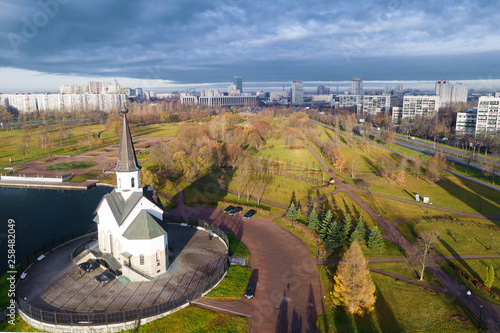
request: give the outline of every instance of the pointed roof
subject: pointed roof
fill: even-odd
[[[138,164],[132,139],[128,123],[126,116],[128,109],[123,102],[120,112],[121,112],[123,116],[122,128],[119,148],[118,155],[117,165],[114,170],[118,172],[123,172],[138,171],[140,168],[139,164]]]
[[[156,218],[147,212],[143,210],[135,218],[127,229],[122,236],[130,240],[142,240],[153,239],[160,236],[167,234]]]

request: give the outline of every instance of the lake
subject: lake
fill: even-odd
[[[109,187],[97,187],[86,191],[74,190],[49,190],[10,188],[0,188],[0,275],[7,271],[7,243],[8,219],[15,219],[16,251],[16,262],[18,263],[42,245],[69,233],[84,228],[90,228],[96,224],[93,220],[95,210],[104,194],[108,193],[113,189]]]

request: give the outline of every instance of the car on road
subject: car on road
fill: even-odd
[[[247,219],[254,216],[256,214],[256,210],[250,209],[252,210],[249,210],[246,214],[245,212],[244,218]]]
[[[106,275],[102,274],[95,277],[94,276],[94,280],[98,282],[101,286],[106,284],[110,282],[110,280]]]
[[[228,214],[232,216],[233,215],[238,214],[244,209],[241,207],[236,207],[230,211],[229,212]]]
[[[223,210],[224,213],[228,213],[234,209],[236,207],[232,206],[229,206]]]
[[[79,268],[86,272],[91,272],[95,270],[95,269],[99,267],[99,266],[100,265],[95,262],[87,261],[89,262],[84,262],[79,264]]]
[[[254,297],[255,293],[256,286],[255,283],[251,282],[249,282],[246,289],[245,293],[245,297],[248,299],[252,299]]]

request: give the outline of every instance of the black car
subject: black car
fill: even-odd
[[[245,212],[244,218],[247,219],[254,216],[256,214],[256,210],[252,210],[254,209],[250,210],[246,213]]]
[[[97,264],[93,262],[84,262],[80,264],[79,265],[80,269],[81,269],[86,272],[90,272],[94,271],[98,266],[99,268],[98,264]]]
[[[254,297],[255,293],[256,286],[255,283],[251,282],[249,282],[246,289],[245,293],[245,297],[248,299],[252,299]]]
[[[110,282],[110,280],[106,275],[102,274],[95,277],[94,276],[94,280],[98,282],[101,286],[106,284]]]
[[[228,213],[234,209],[236,207],[232,206],[229,206],[223,210],[224,213]]]
[[[228,214],[232,216],[233,215],[240,213],[243,209],[242,207],[237,207],[235,208],[230,211],[229,212]]]

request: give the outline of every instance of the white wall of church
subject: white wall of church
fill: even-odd
[[[167,234],[150,240],[129,240],[122,237],[123,242],[121,247],[134,256],[138,256],[142,254],[145,255],[155,255],[158,250],[163,252],[167,248],[168,244],[168,239]]]
[[[125,190],[138,191],[140,188],[140,184],[139,171],[133,171],[131,172],[118,172],[116,173],[117,177],[117,189],[122,191]],[[129,197],[127,196],[124,198],[126,199]]]

